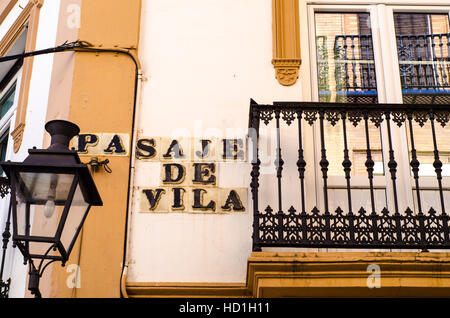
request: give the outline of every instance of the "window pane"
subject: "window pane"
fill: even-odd
[[[400,76],[402,86],[403,102],[409,104],[445,104],[450,103],[450,61],[449,56],[450,40],[449,14],[394,13],[394,18],[398,52]],[[419,176],[436,176],[433,165],[434,157],[434,145],[431,124],[429,120],[421,124],[413,120],[413,130],[414,144],[417,158],[420,162],[419,171]],[[440,159],[443,163],[442,172],[443,176],[450,176],[450,132],[449,128],[443,128],[439,123],[435,122],[436,138]],[[412,153],[411,136],[408,130],[408,140],[410,152],[410,160],[412,160]]]
[[[6,156],[8,141],[8,133],[6,133],[1,137],[0,138],[0,161],[4,161],[6,160]],[[4,172],[2,168],[0,166],[0,176],[3,175]]]
[[[16,85],[14,84],[0,101],[0,119],[4,116],[13,105],[14,101],[15,91]]]
[[[404,103],[450,103],[450,65],[449,52],[450,44],[449,39],[450,35],[449,18],[448,14],[428,14],[406,13],[394,13],[394,19],[401,81],[403,98]]]
[[[324,102],[367,103],[377,103],[377,94],[375,68],[370,21],[370,15],[366,13],[316,13],[315,16],[319,101]],[[367,169],[365,165],[367,158],[367,142],[364,124],[362,120],[356,127],[346,120],[346,130],[348,157],[352,163],[351,175],[362,175],[367,176]],[[325,126],[325,141],[329,166],[329,175],[345,176],[343,166],[345,143],[342,120],[340,120],[333,126],[327,120]],[[384,175],[380,130],[373,123],[369,121],[369,140],[372,160],[375,162],[374,175]]]
[[[14,103],[14,98],[15,94],[16,84],[14,83],[11,87],[6,93],[0,100],[0,120],[4,116],[13,105]],[[1,136],[0,139],[0,161],[5,161],[7,148],[9,130],[8,132]],[[4,172],[3,170],[0,166],[0,177]]]
[[[370,17],[368,13],[315,13],[316,31],[316,40],[318,68],[319,100],[323,102],[363,102],[375,103],[377,99],[376,79],[371,30],[370,25]]]

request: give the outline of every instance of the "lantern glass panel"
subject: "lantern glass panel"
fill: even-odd
[[[17,234],[23,236],[27,234],[27,229],[29,228],[27,218],[26,205],[27,204],[23,201],[21,196],[17,195],[17,211],[16,215],[17,223]]]
[[[18,235],[25,236],[48,237],[50,238],[55,236],[62,213],[64,209],[64,205],[55,205],[54,207],[50,207],[54,211],[48,211],[49,209],[47,205],[47,211],[43,212],[46,208],[45,204],[36,205],[19,201],[17,205],[17,225]],[[45,217],[34,217],[37,215],[42,215],[43,213]]]
[[[55,245],[54,243],[41,242],[37,242],[31,241],[25,244],[28,244],[28,250],[31,257],[39,257],[40,255],[53,256],[59,256],[59,252],[56,250]]]
[[[45,201],[44,204],[49,200],[58,201],[62,201],[63,206],[67,199],[73,180],[74,174],[41,173],[31,172],[19,172],[20,178],[23,183],[23,187],[21,191],[24,195],[27,201],[33,200],[34,201]]]
[[[25,172],[20,172],[16,189],[17,213],[17,234],[21,236],[30,236],[47,238],[51,238],[55,237],[64,207],[66,203],[73,180],[74,174],[37,173]],[[34,217],[37,215],[43,215],[44,217]]]
[[[73,240],[78,233],[78,230],[81,229],[82,224],[85,215],[88,210],[89,205],[86,201],[78,184],[73,198],[61,236],[60,240],[66,252],[70,252],[71,244]]]

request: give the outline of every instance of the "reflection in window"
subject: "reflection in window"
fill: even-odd
[[[315,20],[317,56],[319,102],[370,103],[377,103],[377,94],[375,68],[370,21],[370,15],[366,13],[315,13]],[[367,169],[365,165],[367,158],[367,143],[364,124],[360,124],[355,127],[347,121],[346,127],[349,155],[352,165],[351,175],[362,175],[367,176]],[[327,121],[325,127],[325,142],[327,150],[327,156],[329,163],[329,175],[340,176],[345,176],[342,164],[344,157],[344,147],[343,124],[341,120],[333,126]],[[369,126],[370,148],[372,158],[375,162],[374,175],[384,175],[380,130],[370,121]]]
[[[316,13],[315,18],[319,92],[319,100],[323,102],[366,102],[373,103],[377,102],[377,95],[375,69],[370,21],[370,15],[366,13]]]
[[[450,37],[449,18],[448,14],[395,13],[394,18],[399,64],[400,76],[404,103],[450,103],[450,60],[449,55],[450,43],[449,39]]]
[[[394,17],[398,54],[401,85],[402,85],[403,102],[409,104],[450,104],[450,27],[448,14],[395,13]],[[414,145],[417,152],[417,158],[420,162],[419,171],[419,176],[436,176],[434,165],[434,148],[431,124],[428,119],[422,126],[413,120]],[[443,163],[442,176],[450,176],[450,132],[435,121],[436,136],[440,159]],[[410,160],[412,160],[410,134],[408,138],[410,153]]]
[[[9,109],[13,106],[14,102],[15,91],[16,85],[14,84],[7,92],[4,96],[0,101],[0,119],[7,113]]]

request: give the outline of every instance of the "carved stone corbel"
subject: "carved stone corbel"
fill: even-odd
[[[272,63],[275,69],[276,77],[279,83],[285,86],[294,85],[298,77],[300,64],[301,64],[300,51],[299,26],[299,9],[298,0],[272,0],[273,20],[273,58]]]
[[[294,85],[298,77],[300,64],[301,64],[301,59],[272,59],[272,63],[274,66],[276,73],[276,77],[280,84],[287,86]]]

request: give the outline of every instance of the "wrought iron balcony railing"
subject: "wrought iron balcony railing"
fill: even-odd
[[[450,49],[450,33],[445,34],[409,35],[401,36],[397,36],[397,43],[400,71],[400,76],[403,89],[428,90],[435,90],[450,89],[449,79],[450,75],[450,59],[449,55]]]
[[[438,149],[436,130],[438,125],[446,128],[450,117],[450,105],[356,104],[285,102],[277,102],[272,105],[259,105],[252,100],[250,105],[249,134],[252,141],[251,156],[251,186],[253,209],[253,251],[259,251],[263,247],[366,248],[446,249],[450,247],[450,219],[445,208],[441,151],[449,149]],[[362,125],[365,131],[366,153],[365,165],[370,193],[370,209],[352,209],[352,169],[346,132],[351,125],[355,126]],[[343,132],[343,154],[342,169],[345,175],[346,206],[341,206],[330,212],[328,194],[328,172],[330,163],[325,142],[325,130],[326,122],[335,125],[339,122]],[[392,185],[393,197],[392,212],[385,208],[376,210],[374,192],[374,163],[368,128],[370,123],[376,126],[386,125],[388,146],[387,153],[388,180]],[[433,148],[433,165],[436,177],[436,188],[439,198],[439,206],[424,211],[419,176],[420,164],[415,143],[414,127],[416,122],[423,129],[431,130],[429,143]],[[409,134],[411,159],[409,163],[415,185],[414,194],[417,200],[415,206],[403,210],[399,209],[398,184],[398,155],[394,149],[393,139],[394,129],[406,128]],[[271,192],[275,192],[275,204],[261,206],[260,188],[266,185],[261,178],[260,126],[271,123],[275,122],[276,136],[276,154],[272,161],[276,174],[275,182],[269,185]],[[281,136],[280,125],[284,122],[293,131],[298,142],[298,155],[296,163],[299,181],[296,195],[300,206],[285,206],[286,196],[282,198],[283,169],[286,164],[283,159],[287,157],[281,148],[281,138],[292,138],[292,132],[287,136]],[[315,207],[307,212],[305,201],[305,170],[309,166],[320,174],[323,185],[323,198],[316,199],[322,201],[323,211]],[[304,130],[306,125],[318,125],[318,139],[321,156],[317,162],[306,162],[304,146]]]

